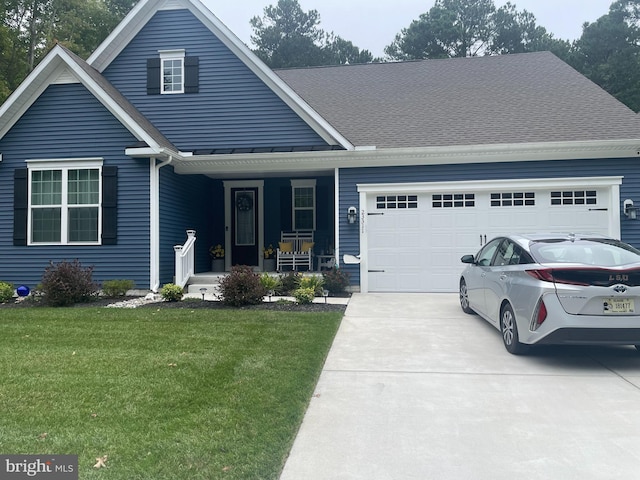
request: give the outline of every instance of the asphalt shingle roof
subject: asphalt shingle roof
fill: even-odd
[[[585,77],[549,52],[482,57],[283,70],[275,72],[321,115],[355,145],[383,148],[449,146],[592,140],[634,139],[640,136],[640,123],[635,113]]]

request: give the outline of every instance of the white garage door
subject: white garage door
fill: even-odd
[[[617,208],[612,208],[613,199],[618,193],[618,185],[603,185],[593,181],[586,185],[575,184],[575,178],[542,187],[534,183],[511,182],[497,183],[494,188],[472,182],[455,184],[416,184],[414,193],[406,185],[386,190],[378,184],[375,193],[366,193],[365,227],[363,231],[363,242],[367,253],[361,269],[365,291],[378,292],[457,292],[460,273],[464,267],[459,258],[465,254],[475,254],[482,245],[495,236],[510,233],[556,232],[585,232],[619,236],[619,220]]]

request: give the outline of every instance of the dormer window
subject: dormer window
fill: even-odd
[[[199,57],[187,57],[184,49],[176,50],[163,50],[158,52],[158,57],[147,59],[147,94],[152,95],[167,94],[198,93],[199,89]]]
[[[161,94],[167,94],[184,93],[184,66],[185,50],[173,50],[171,51],[160,51],[161,67]]]

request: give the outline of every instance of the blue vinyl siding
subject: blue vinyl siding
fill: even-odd
[[[94,265],[94,280],[101,282],[108,279],[125,278],[134,280],[138,288],[149,288],[149,194],[148,161],[133,160],[124,155],[124,148],[137,140],[80,84],[50,85],[0,142],[0,150],[3,154],[3,160],[0,164],[0,280],[33,287],[40,282],[43,271],[51,261],[79,259],[84,266]],[[16,168],[26,168],[25,159],[69,159],[102,156],[105,165],[116,165],[118,169],[118,245],[100,246],[35,246],[13,247],[13,173]]]
[[[327,145],[324,141],[283,102],[188,10],[166,10],[157,12],[130,43],[104,71],[103,75],[131,101],[135,106],[179,148],[183,150],[244,147]],[[148,95],[146,90],[147,58],[158,58],[158,50],[185,49],[187,57],[199,57],[199,94]]]
[[[173,246],[183,244],[187,237],[185,231],[191,229],[196,230],[195,272],[204,272],[212,270],[208,249],[213,242],[224,243],[224,215],[222,182],[200,175],[176,175],[171,166],[161,167],[160,174],[160,279],[161,284],[173,282],[175,273],[175,258]]]
[[[435,182],[511,179],[574,177],[623,176],[623,182],[620,188],[620,205],[617,213],[621,216],[621,234],[622,240],[640,248],[640,221],[629,221],[622,213],[622,202],[627,198],[633,199],[636,204],[640,203],[640,171],[637,158],[626,158],[622,159],[553,161],[537,162],[512,162],[488,164],[439,165],[401,167],[341,169],[339,174],[340,194],[339,200],[340,224],[340,254],[360,254],[358,225],[349,225],[346,220],[346,210],[351,205],[359,207],[359,197],[356,184],[381,183]],[[350,273],[352,285],[360,285],[359,270],[357,266],[340,265]]]

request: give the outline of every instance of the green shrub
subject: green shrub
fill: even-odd
[[[301,276],[298,281],[298,288],[307,289],[312,289],[315,295],[322,295],[323,286],[324,282],[322,277],[314,275],[310,276]]]
[[[331,293],[337,293],[344,292],[349,285],[349,274],[343,270],[335,267],[327,271],[323,272],[324,287]]]
[[[296,300],[298,304],[308,304],[312,303],[315,296],[315,292],[313,288],[302,287],[293,291],[293,295]]]
[[[277,290],[276,293],[280,295],[288,295],[298,288],[299,280],[301,276],[297,271],[289,271],[291,272],[284,273],[280,275],[280,285]]]
[[[93,266],[84,268],[77,259],[72,262],[63,261],[54,265],[53,261],[45,270],[42,279],[41,285],[45,300],[48,305],[55,306],[66,306],[89,300],[97,294],[98,290],[98,285],[92,280]]]
[[[108,280],[103,282],[102,288],[103,294],[109,297],[115,297],[122,296],[126,295],[126,292],[134,288],[135,284],[134,280],[120,279],[116,279],[112,280]]]
[[[248,305],[260,304],[267,293],[266,288],[262,285],[260,275],[252,271],[251,267],[247,266],[235,266],[231,268],[231,272],[221,280],[219,285],[220,289],[219,299],[226,305],[238,307]]]
[[[14,287],[12,284],[4,282],[0,282],[0,303],[5,303],[9,301],[13,298],[14,292]]]
[[[280,280],[278,277],[270,275],[265,271],[260,277],[260,282],[267,292],[272,291],[277,291],[280,286]]]
[[[160,294],[163,300],[170,302],[176,302],[182,300],[183,294],[183,288],[179,286],[172,283],[168,283],[163,286],[160,291]]]

